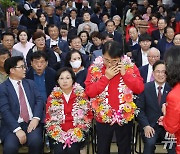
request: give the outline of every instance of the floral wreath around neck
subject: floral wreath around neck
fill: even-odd
[[[96,119],[98,119],[102,121],[104,123],[110,123],[112,126],[114,123],[118,123],[120,125],[126,124],[134,118],[134,116],[138,114],[139,110],[133,100],[135,97],[133,94],[132,90],[129,89],[125,84],[122,77],[120,77],[120,81],[118,86],[119,96],[118,95],[119,101],[119,107],[117,111],[114,111],[116,110],[112,108],[108,102],[108,84],[105,89],[102,93],[98,95],[94,98],[91,98],[92,107],[95,113]],[[90,68],[91,78],[91,82],[93,83],[97,81],[103,76],[102,72],[103,64],[103,58],[101,57],[97,57],[93,63]],[[133,69],[134,65],[131,61],[130,58],[125,55],[121,58],[121,62],[125,65],[125,70],[129,73],[133,74],[134,73]]]
[[[73,87],[73,92],[75,93],[76,97],[75,101],[73,104],[73,106],[71,114],[73,118],[73,124],[74,128],[70,129],[67,131],[63,131],[61,125],[65,123],[64,104],[64,102],[62,98],[63,96],[63,92],[61,88],[59,87],[55,87],[51,93],[50,96],[51,100],[50,105],[47,111],[49,113],[50,117],[50,118],[46,120],[46,124],[45,126],[47,131],[47,135],[54,139],[57,143],[60,142],[64,144],[63,149],[67,148],[66,147],[66,146],[71,147],[71,144],[76,142],[80,142],[85,140],[85,136],[84,132],[88,131],[91,125],[91,120],[87,115],[87,114],[90,110],[90,105],[89,101],[86,97],[86,95],[84,92],[84,90],[79,84],[75,83]]]

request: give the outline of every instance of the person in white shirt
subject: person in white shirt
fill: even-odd
[[[13,50],[14,49],[23,53],[24,58],[26,59],[26,56],[30,48],[31,49],[34,45],[34,43],[29,42],[28,39],[28,35],[26,30],[22,30],[18,32],[17,39],[19,42],[13,46]]]
[[[154,81],[154,77],[152,71],[153,73],[152,67],[154,63],[158,60],[160,60],[160,52],[157,48],[153,47],[152,48],[151,47],[147,53],[148,61],[149,63],[148,64],[141,67],[139,69],[141,75],[144,80],[144,83],[151,82],[149,81]]]

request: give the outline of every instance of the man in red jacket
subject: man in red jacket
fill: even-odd
[[[98,57],[89,68],[87,78],[85,82],[86,88],[86,93],[91,99],[92,106],[95,112],[97,137],[97,146],[98,154],[110,154],[110,147],[113,134],[115,131],[118,148],[118,154],[130,154],[131,145],[132,129],[132,120],[137,112],[137,108],[133,100],[133,93],[137,94],[141,93],[144,89],[143,81],[137,68],[131,61],[127,56],[123,56],[123,53],[118,42],[114,41],[109,41],[104,44],[104,48],[102,49],[103,57]]]

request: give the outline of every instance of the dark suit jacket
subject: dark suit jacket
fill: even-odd
[[[147,80],[148,71],[148,68],[149,64],[142,66],[139,68],[140,74],[144,81],[145,84]]]
[[[169,48],[166,48],[166,44],[169,44],[169,47],[170,47],[174,45],[173,42],[169,43],[166,41],[166,38],[163,38],[158,41],[157,48],[160,52],[160,59],[163,59],[165,53]]]
[[[96,23],[98,26],[101,22],[102,21],[100,16],[98,17],[94,12],[91,16],[91,22]]]
[[[53,50],[47,47],[46,47],[44,51],[48,57],[48,66],[53,68],[57,63],[57,60],[56,55],[55,55]],[[33,48],[36,46],[33,46],[28,52],[27,56],[26,57],[27,66],[30,67],[31,65],[31,56],[33,52]]]
[[[138,68],[142,66],[142,56],[141,49],[137,50],[136,50],[132,52],[132,57],[133,61],[136,65]]]
[[[145,84],[145,88],[143,93],[140,94],[138,98],[136,103],[137,103],[138,108],[140,108],[140,111],[137,117],[139,123],[141,128],[143,128],[148,125],[151,125],[149,126],[154,127],[156,125],[159,118],[162,114],[161,107],[162,109],[162,104],[166,102],[166,97],[168,93],[171,89],[169,85],[166,83],[164,88],[163,93],[161,100],[161,104],[159,105],[157,96],[155,86],[154,80],[153,82],[149,82]]]
[[[45,72],[45,82],[47,97],[48,97],[55,86],[56,85],[56,81],[55,79],[56,75],[56,71],[53,69],[49,67],[46,67]],[[26,75],[26,78],[29,79],[34,80],[34,69],[32,67],[27,71]]]
[[[58,16],[54,14],[53,16],[53,20],[54,24],[58,27],[60,26],[60,20]],[[46,18],[48,23],[49,23],[49,17]]]
[[[12,133],[16,128],[20,127],[18,121],[18,120],[20,113],[20,109],[18,97],[14,88],[10,80],[8,79],[1,84],[0,85],[0,110],[2,118],[2,122],[0,130],[0,138],[3,140],[6,135],[11,132]],[[22,82],[29,104],[33,114],[33,117],[39,117],[42,121],[43,119],[43,113],[44,104],[43,100],[36,87],[34,81],[26,79],[23,79]]]
[[[78,26],[82,23],[82,19],[78,17],[75,19],[75,27],[78,28]]]
[[[135,44],[133,47],[132,42],[132,40],[131,37],[127,43],[125,43],[125,53],[134,51],[135,50],[139,50],[140,49],[140,45],[139,44]]]
[[[115,6],[113,4],[111,7],[110,14],[109,14],[111,18],[115,15],[117,15],[117,10]],[[103,9],[102,14],[105,13],[109,12],[108,11],[106,7],[104,5]]]
[[[58,46],[62,52],[68,52],[69,51],[69,47],[67,41],[65,41],[59,38],[58,45]],[[50,40],[49,38],[46,42],[47,47],[51,48],[50,47]]]
[[[160,38],[160,33],[159,29],[152,31],[152,35],[151,35],[153,40],[159,40]],[[163,39],[165,37],[163,34]]]
[[[120,43],[122,49],[123,45],[122,36],[119,32],[115,31],[114,30],[114,35],[113,40],[114,40]],[[106,31],[101,33],[104,34],[104,33],[107,34],[109,32]]]

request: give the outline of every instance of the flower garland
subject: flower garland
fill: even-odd
[[[73,91],[71,92],[74,92],[76,96],[75,102],[73,104],[72,114],[73,120],[73,124],[74,128],[70,129],[67,131],[63,131],[61,125],[61,124],[65,123],[64,104],[64,102],[62,98],[63,96],[63,92],[61,88],[59,87],[55,87],[51,93],[50,97],[51,99],[50,105],[47,111],[49,113],[50,117],[50,118],[46,120],[46,124],[47,134],[49,136],[53,139],[58,142],[64,143],[63,149],[67,147],[65,146],[71,147],[72,143],[84,141],[85,138],[84,131],[86,132],[90,129],[91,120],[87,115],[88,111],[90,111],[90,104],[84,92],[84,90],[79,84],[75,83],[73,87]]]
[[[137,108],[136,104],[133,102],[133,98],[135,98],[135,96],[133,96],[133,92],[125,85],[122,77],[120,77],[120,82],[118,86],[119,96],[118,95],[119,101],[119,107],[117,111],[116,111],[109,105],[108,100],[108,84],[106,87],[104,91],[100,94],[94,98],[91,99],[92,105],[92,107],[95,112],[95,114],[96,118],[102,120],[102,122],[106,123],[110,123],[112,125],[117,122],[120,125],[126,124],[134,118],[134,115],[137,115],[139,111]],[[99,58],[96,58],[93,64],[90,68],[91,76],[91,82],[93,83],[100,79],[102,76],[103,58],[101,57],[97,57]],[[125,70],[129,72],[130,73],[135,73],[133,72],[133,68],[134,64],[131,62],[130,58],[125,55],[125,56],[121,58],[121,62],[125,65]]]

